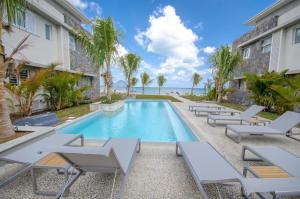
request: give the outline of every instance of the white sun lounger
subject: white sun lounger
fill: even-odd
[[[241,139],[242,136],[253,135],[285,135],[292,138],[296,140],[299,140],[296,138],[292,137],[292,134],[291,129],[299,123],[300,123],[300,113],[293,112],[289,111],[287,111],[282,115],[275,120],[271,122],[268,126],[259,126],[237,125],[227,125],[225,131],[225,135],[237,143],[239,143]],[[236,136],[237,137],[232,137],[234,136],[228,134],[228,130],[231,130]]]
[[[238,115],[208,115],[207,119],[207,123],[214,126],[218,120],[227,121],[239,121],[242,125],[242,121],[246,121],[253,117],[258,113],[264,109],[266,107],[256,105],[252,105],[252,106],[248,108],[248,109],[243,112],[242,112]],[[209,121],[213,121],[212,123]]]
[[[216,114],[214,115],[223,114],[228,114],[232,115],[240,113],[239,111],[234,110],[226,108],[215,108],[217,107],[211,108],[204,108],[200,107],[198,108],[194,108],[195,115],[198,117],[202,115],[204,114],[202,113],[211,114]]]
[[[203,104],[198,104],[194,105],[189,105],[189,111],[195,111],[196,108],[212,108],[223,109],[224,107],[218,105],[212,104],[208,105],[210,104],[205,105]]]
[[[202,198],[208,199],[207,193],[206,193],[202,185],[210,184],[236,182],[240,184],[242,188],[242,193],[245,198],[251,198],[255,193],[259,194],[266,193],[271,193],[274,197],[281,196],[300,195],[300,178],[274,179],[248,178],[244,176],[237,170],[219,153],[207,142],[178,142],[176,145],[176,155],[182,155],[200,191]]]
[[[126,180],[129,174],[136,153],[140,151],[140,141],[137,139],[124,139],[112,138],[105,143],[102,147],[76,147],[66,146],[51,148],[46,148],[42,150],[42,153],[55,153],[59,155],[67,162],[71,165],[74,170],[76,174],[70,177],[70,179],[66,182],[64,186],[57,194],[55,198],[59,198],[64,195],[65,191],[69,189],[71,186],[78,178],[83,172],[90,172],[113,173],[116,175],[118,171],[121,173],[122,177],[121,187],[117,198],[122,198],[123,193]]]

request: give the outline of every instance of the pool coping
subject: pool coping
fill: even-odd
[[[197,141],[204,140],[205,140],[204,137],[198,135],[200,135],[200,134],[193,124],[187,120],[183,114],[181,112],[173,103],[171,100],[157,99],[126,99],[128,100],[124,100],[124,102],[129,101],[161,101],[168,102],[172,109],[177,115],[185,124],[189,129],[190,131],[197,140]],[[101,110],[97,110],[92,112],[77,118],[71,121],[68,121],[55,127],[55,129],[56,131],[60,129],[76,123],[77,122],[93,115],[102,112]],[[159,141],[142,141],[145,143],[175,143],[177,142]],[[92,139],[84,138],[87,140],[100,140],[98,141],[105,140],[106,139]]]

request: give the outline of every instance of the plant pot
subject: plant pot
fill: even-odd
[[[94,103],[90,104],[90,110],[93,111],[111,112],[114,112],[118,110],[124,106],[124,101],[119,101],[115,102],[111,104],[103,104],[99,102]]]

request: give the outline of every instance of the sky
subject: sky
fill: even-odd
[[[134,75],[139,78],[140,74],[145,71],[154,79],[159,75],[163,74],[167,78],[166,87],[173,87],[190,88],[192,85],[192,74],[195,72],[199,73],[203,80],[198,87],[203,87],[204,83],[211,77],[209,57],[219,47],[223,45],[229,45],[236,39],[254,27],[243,25],[247,20],[275,2],[277,0],[68,0],[82,12],[87,16],[92,19],[98,16],[102,18],[112,17],[116,27],[121,34],[119,50],[119,54],[124,55],[129,52],[139,55],[142,59],[139,71]],[[119,66],[116,63],[112,68],[113,82],[124,79]],[[158,81],[153,81],[152,86],[156,86]]]

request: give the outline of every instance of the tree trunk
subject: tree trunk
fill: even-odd
[[[128,79],[127,88],[127,96],[129,96],[131,85],[131,79],[129,75]]]
[[[12,126],[9,113],[9,109],[6,101],[5,94],[4,80],[5,76],[6,70],[3,66],[0,71],[0,138],[6,138],[13,135],[15,133]],[[4,63],[4,45],[3,47],[1,40],[0,43],[0,65]],[[0,32],[1,35],[3,33],[1,32]]]
[[[191,89],[191,95],[193,95],[194,88],[194,84]]]
[[[99,67],[98,72],[97,76],[98,74],[98,79],[99,83],[98,81],[99,91],[99,99],[101,96],[101,67]]]
[[[111,100],[111,90],[112,84],[111,73],[109,67],[107,67],[107,96],[108,100]]]
[[[142,93],[144,96],[144,85],[142,85]]]
[[[160,86],[159,88],[159,96],[160,94]]]
[[[222,102],[222,98],[223,86],[219,84],[217,90],[216,89],[217,97],[217,103],[221,103]]]

